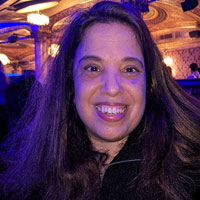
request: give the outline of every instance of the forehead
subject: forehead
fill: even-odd
[[[97,23],[87,28],[84,34],[83,39],[83,40],[87,38],[93,39],[94,38],[98,38],[99,40],[103,40],[104,38],[109,39],[110,42],[122,39],[123,38],[124,40],[128,38],[134,40],[136,40],[136,37],[134,32],[132,28],[127,25],[120,23],[115,22],[111,22],[109,23]]]
[[[108,30],[110,30],[111,26],[113,30],[115,30],[119,31],[124,34],[131,34],[135,35],[133,29],[128,25],[118,22],[108,22],[102,23],[104,22],[100,22],[93,24],[94,25],[88,27],[88,29],[87,27],[84,35],[86,34],[90,34],[92,32],[96,30],[97,32],[99,31],[103,33],[108,33]]]
[[[93,25],[87,29],[86,30],[83,37],[81,42],[78,47],[76,53],[76,57],[75,61],[79,57],[81,57],[89,55],[98,56],[105,60],[110,61],[111,59],[117,61],[122,59],[125,57],[135,57],[142,61],[143,65],[144,64],[142,51],[141,50],[139,43],[138,43],[134,32],[131,27],[128,26],[120,23],[116,23],[112,22],[113,23],[98,23]]]

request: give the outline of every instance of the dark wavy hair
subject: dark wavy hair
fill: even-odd
[[[139,174],[132,184],[138,184],[138,188],[148,192],[153,190],[154,186],[159,186],[165,195],[166,199],[181,200],[189,199],[192,192],[195,188],[194,174],[199,174],[200,148],[200,105],[198,101],[187,94],[178,86],[173,78],[169,75],[158,49],[152,39],[148,29],[138,13],[132,8],[127,5],[110,1],[103,1],[86,10],[80,11],[67,28],[63,36],[59,53],[48,67],[48,73],[45,84],[41,87],[35,87],[30,96],[28,106],[14,133],[9,136],[2,147],[1,158],[4,162],[4,171],[0,176],[0,180],[8,199],[25,199],[36,191],[45,199],[77,200],[82,199],[93,200],[98,196],[100,181],[99,164],[104,161],[104,155],[94,151],[86,133],[85,127],[78,115],[74,103],[73,66],[76,50],[82,39],[85,31],[95,23],[122,23],[132,28],[141,47],[145,61],[147,90],[146,95],[146,109],[142,120],[134,134],[138,133],[141,146],[143,159]]]
[[[190,66],[191,71],[194,72],[198,70],[198,66],[197,63],[191,63]]]

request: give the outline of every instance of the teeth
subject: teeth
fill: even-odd
[[[124,106],[124,108],[110,107],[106,106],[102,106],[98,105],[100,106],[96,106],[96,108],[99,112],[104,113],[110,114],[110,115],[123,113],[126,109]]]
[[[104,108],[103,111],[104,112],[108,112],[108,108],[106,106],[105,108],[103,107]]]

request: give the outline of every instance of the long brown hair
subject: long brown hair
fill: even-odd
[[[167,199],[180,200],[189,199],[193,188],[192,173],[199,173],[200,137],[200,106],[199,102],[185,93],[169,75],[158,49],[152,39],[148,29],[138,13],[132,8],[126,5],[110,1],[104,1],[98,3],[91,8],[80,12],[67,28],[62,40],[60,52],[49,67],[46,83],[43,87],[35,87],[30,97],[29,105],[14,134],[9,137],[4,144],[1,156],[4,161],[6,170],[0,176],[0,180],[9,199],[24,199],[36,190],[40,193],[43,199],[73,199],[95,199],[98,194],[100,182],[99,173],[99,165],[103,159],[101,154],[93,150],[84,126],[77,113],[73,101],[74,97],[73,64],[77,48],[80,43],[86,29],[96,23],[110,23],[115,22],[125,24],[131,27],[135,34],[143,52],[147,77],[147,104],[143,118],[137,129],[141,145],[143,159],[139,175],[133,183],[137,182],[144,191],[151,191],[155,186],[159,186],[164,193]]]

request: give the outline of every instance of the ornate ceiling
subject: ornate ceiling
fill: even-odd
[[[200,38],[192,38],[189,36],[189,32],[195,30],[200,30],[200,5],[191,11],[183,12],[181,5],[182,0],[158,0],[151,3],[149,7],[150,11],[143,14],[143,17],[161,51],[168,49],[183,48],[187,46],[200,46]],[[91,6],[98,0],[61,0],[57,6],[40,12],[50,17],[50,24],[39,28],[40,36],[49,45],[52,43],[56,43],[55,39],[58,34],[60,34],[63,28],[63,24],[65,24],[69,21],[69,17],[76,9]],[[0,28],[0,53],[5,53],[13,63],[12,67],[20,66],[24,69],[34,68],[34,39],[31,38],[20,40],[14,43],[8,43],[8,37],[15,33],[20,37],[25,37],[31,34],[29,30],[25,28],[23,29],[13,30],[11,28],[9,32],[2,32]],[[20,14],[10,9],[12,4],[16,2],[16,0],[4,0],[0,2],[0,25],[4,22],[26,22],[27,14]],[[24,0],[18,0],[18,3],[26,1]],[[115,0],[119,2],[121,0]]]

